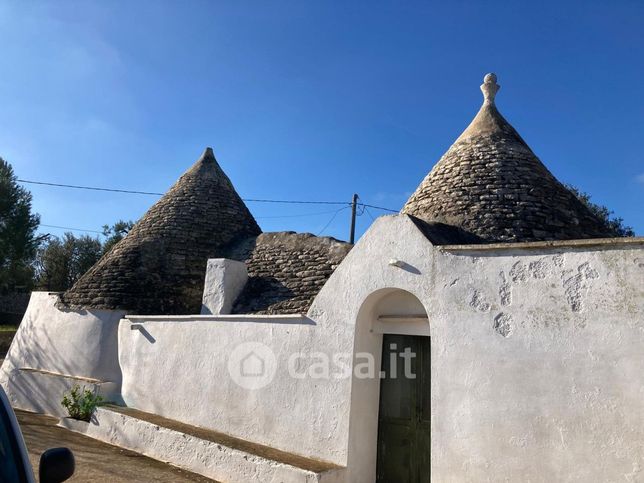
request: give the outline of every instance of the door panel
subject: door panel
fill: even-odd
[[[377,483],[428,483],[430,479],[430,368],[430,339],[425,337],[385,334],[383,338],[382,365],[378,435],[378,450]],[[402,357],[407,347],[414,357]]]
[[[379,461],[381,461],[378,466],[378,482],[407,482],[412,481],[412,456],[411,452],[412,448],[411,440],[412,436],[410,429],[403,425],[388,423],[383,423],[382,432],[383,438],[379,443]]]

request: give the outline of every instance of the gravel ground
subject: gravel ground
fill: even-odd
[[[76,460],[76,473],[68,482],[108,482],[112,483],[151,482],[183,483],[188,482],[212,482],[214,481],[182,470],[127,450],[112,446],[56,426],[58,420],[52,417],[17,410],[16,412],[36,475],[40,456],[47,448],[64,446],[72,450]]]

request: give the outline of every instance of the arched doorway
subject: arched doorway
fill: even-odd
[[[426,310],[417,297],[405,290],[389,288],[380,290],[368,296],[360,310],[356,329],[356,363],[362,354],[372,354],[377,370],[373,379],[354,379],[352,408],[362,408],[362,414],[355,417],[353,428],[357,435],[352,446],[357,454],[361,453],[360,476],[355,481],[410,483],[430,483],[430,414],[431,410],[430,377],[430,328]]]

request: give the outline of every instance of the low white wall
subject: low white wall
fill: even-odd
[[[117,334],[118,322],[125,312],[119,311],[62,311],[56,308],[57,295],[45,292],[33,292],[26,312],[0,370],[0,381],[14,406],[24,409],[49,412],[58,407],[62,396],[59,389],[74,383],[74,378],[83,378],[89,381],[77,380],[78,384],[109,382],[111,388],[119,388],[121,380],[121,373],[118,363]]]
[[[119,359],[123,375],[122,396],[128,406],[191,424],[215,430],[285,451],[342,465],[346,464],[350,380],[297,378],[291,377],[288,370],[288,359],[292,354],[322,352],[331,353],[343,349],[351,355],[352,337],[345,326],[334,324],[323,326],[308,318],[297,316],[221,316],[159,317],[131,316],[121,322],[119,330]],[[275,356],[275,378],[263,388],[249,389],[239,386],[230,375],[228,365],[231,355],[241,343],[263,343]]]

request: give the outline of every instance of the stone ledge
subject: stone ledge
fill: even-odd
[[[137,323],[150,322],[179,322],[202,321],[217,321],[271,323],[286,323],[310,325],[316,324],[304,314],[242,314],[220,315],[200,315],[128,315],[123,318],[129,321]]]
[[[28,411],[62,417],[67,414],[61,403],[62,395],[68,392],[76,385],[84,386],[107,400],[119,403],[122,402],[120,394],[120,383],[102,381],[95,379],[64,375],[44,370],[28,368],[15,368],[6,374],[7,380],[4,386],[12,407]]]
[[[583,247],[637,245],[644,244],[644,237],[624,237],[620,238],[601,238],[591,239],[561,240],[526,242],[497,243],[485,244],[451,245],[442,245],[436,247],[440,250],[449,251],[487,251],[517,249],[552,248],[553,247]]]
[[[104,406],[97,409],[91,422],[87,423],[66,418],[61,419],[59,426],[110,444],[131,450],[218,481],[263,483],[269,481],[278,481],[288,483],[339,483],[344,480],[344,468],[327,462],[318,461],[238,439],[231,436],[192,426],[131,408]]]

